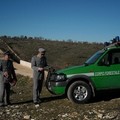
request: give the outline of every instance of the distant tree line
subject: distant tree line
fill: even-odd
[[[6,40],[10,39],[11,40],[12,39],[17,41],[18,40],[39,40],[52,41],[59,41],[66,42],[77,43],[90,44],[104,44],[100,42],[98,43],[99,42],[95,42],[81,41],[75,41],[71,39],[65,40],[54,40],[45,38],[40,36],[41,37],[30,37],[22,35],[20,36],[15,36],[11,37],[13,36],[9,36],[3,35],[5,36],[0,36],[0,39]]]

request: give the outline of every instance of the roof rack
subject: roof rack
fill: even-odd
[[[111,44],[108,46],[106,47],[116,47],[120,46],[120,42],[116,42],[116,43]]]
[[[117,37],[113,38],[113,40],[109,40],[112,42],[105,42],[104,44],[105,48],[115,47],[116,45],[116,47],[120,46],[120,41],[119,36],[115,36]]]

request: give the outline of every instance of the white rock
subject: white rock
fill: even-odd
[[[7,114],[10,114],[10,112],[7,112]]]
[[[116,112],[110,112],[112,113],[107,113],[106,116],[105,114],[103,118],[106,119],[113,119],[119,114]]]
[[[6,110],[6,112],[9,112],[11,110]]]
[[[31,116],[29,115],[25,115],[24,118],[25,119],[27,120],[30,119]]]
[[[17,106],[16,104],[15,108],[19,108],[18,104]]]
[[[38,104],[36,104],[35,107],[37,108],[41,105]]]
[[[4,112],[0,112],[0,115],[4,114],[2,113]]]
[[[67,117],[68,116],[67,112],[66,114],[62,115],[62,117]]]
[[[16,114],[12,114],[12,117],[16,116]]]
[[[98,117],[98,118],[102,119],[103,118],[103,114],[100,114],[99,112]]]
[[[62,114],[58,114],[58,117],[62,116],[60,115]]]
[[[89,120],[89,119],[87,115],[84,115],[84,120]]]

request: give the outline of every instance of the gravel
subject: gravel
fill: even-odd
[[[62,96],[54,96],[49,93],[44,86],[41,97],[42,101],[42,103],[41,104],[37,106],[33,104],[32,99],[32,81],[30,78],[21,76],[19,74],[18,78],[18,82],[15,88],[14,86],[11,91],[11,99],[12,105],[7,106],[3,107],[0,107],[0,120],[120,120],[120,96],[119,91],[103,92],[97,94],[96,98],[93,98],[91,102],[90,100],[90,103],[84,104],[75,104],[71,102],[66,98]]]

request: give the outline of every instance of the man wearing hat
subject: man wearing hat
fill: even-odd
[[[8,51],[4,53],[4,57],[3,60],[0,60],[0,106],[9,105],[10,103],[10,85],[12,82],[13,86],[15,85],[17,80],[15,72],[13,65],[13,63],[10,59],[10,52]]]
[[[38,54],[32,57],[31,64],[31,66],[33,70],[33,100],[34,104],[38,104],[41,103],[40,96],[41,91],[42,89],[42,85],[44,77],[44,69],[47,65],[47,63],[45,55],[46,52],[44,48],[39,48],[38,50]]]

